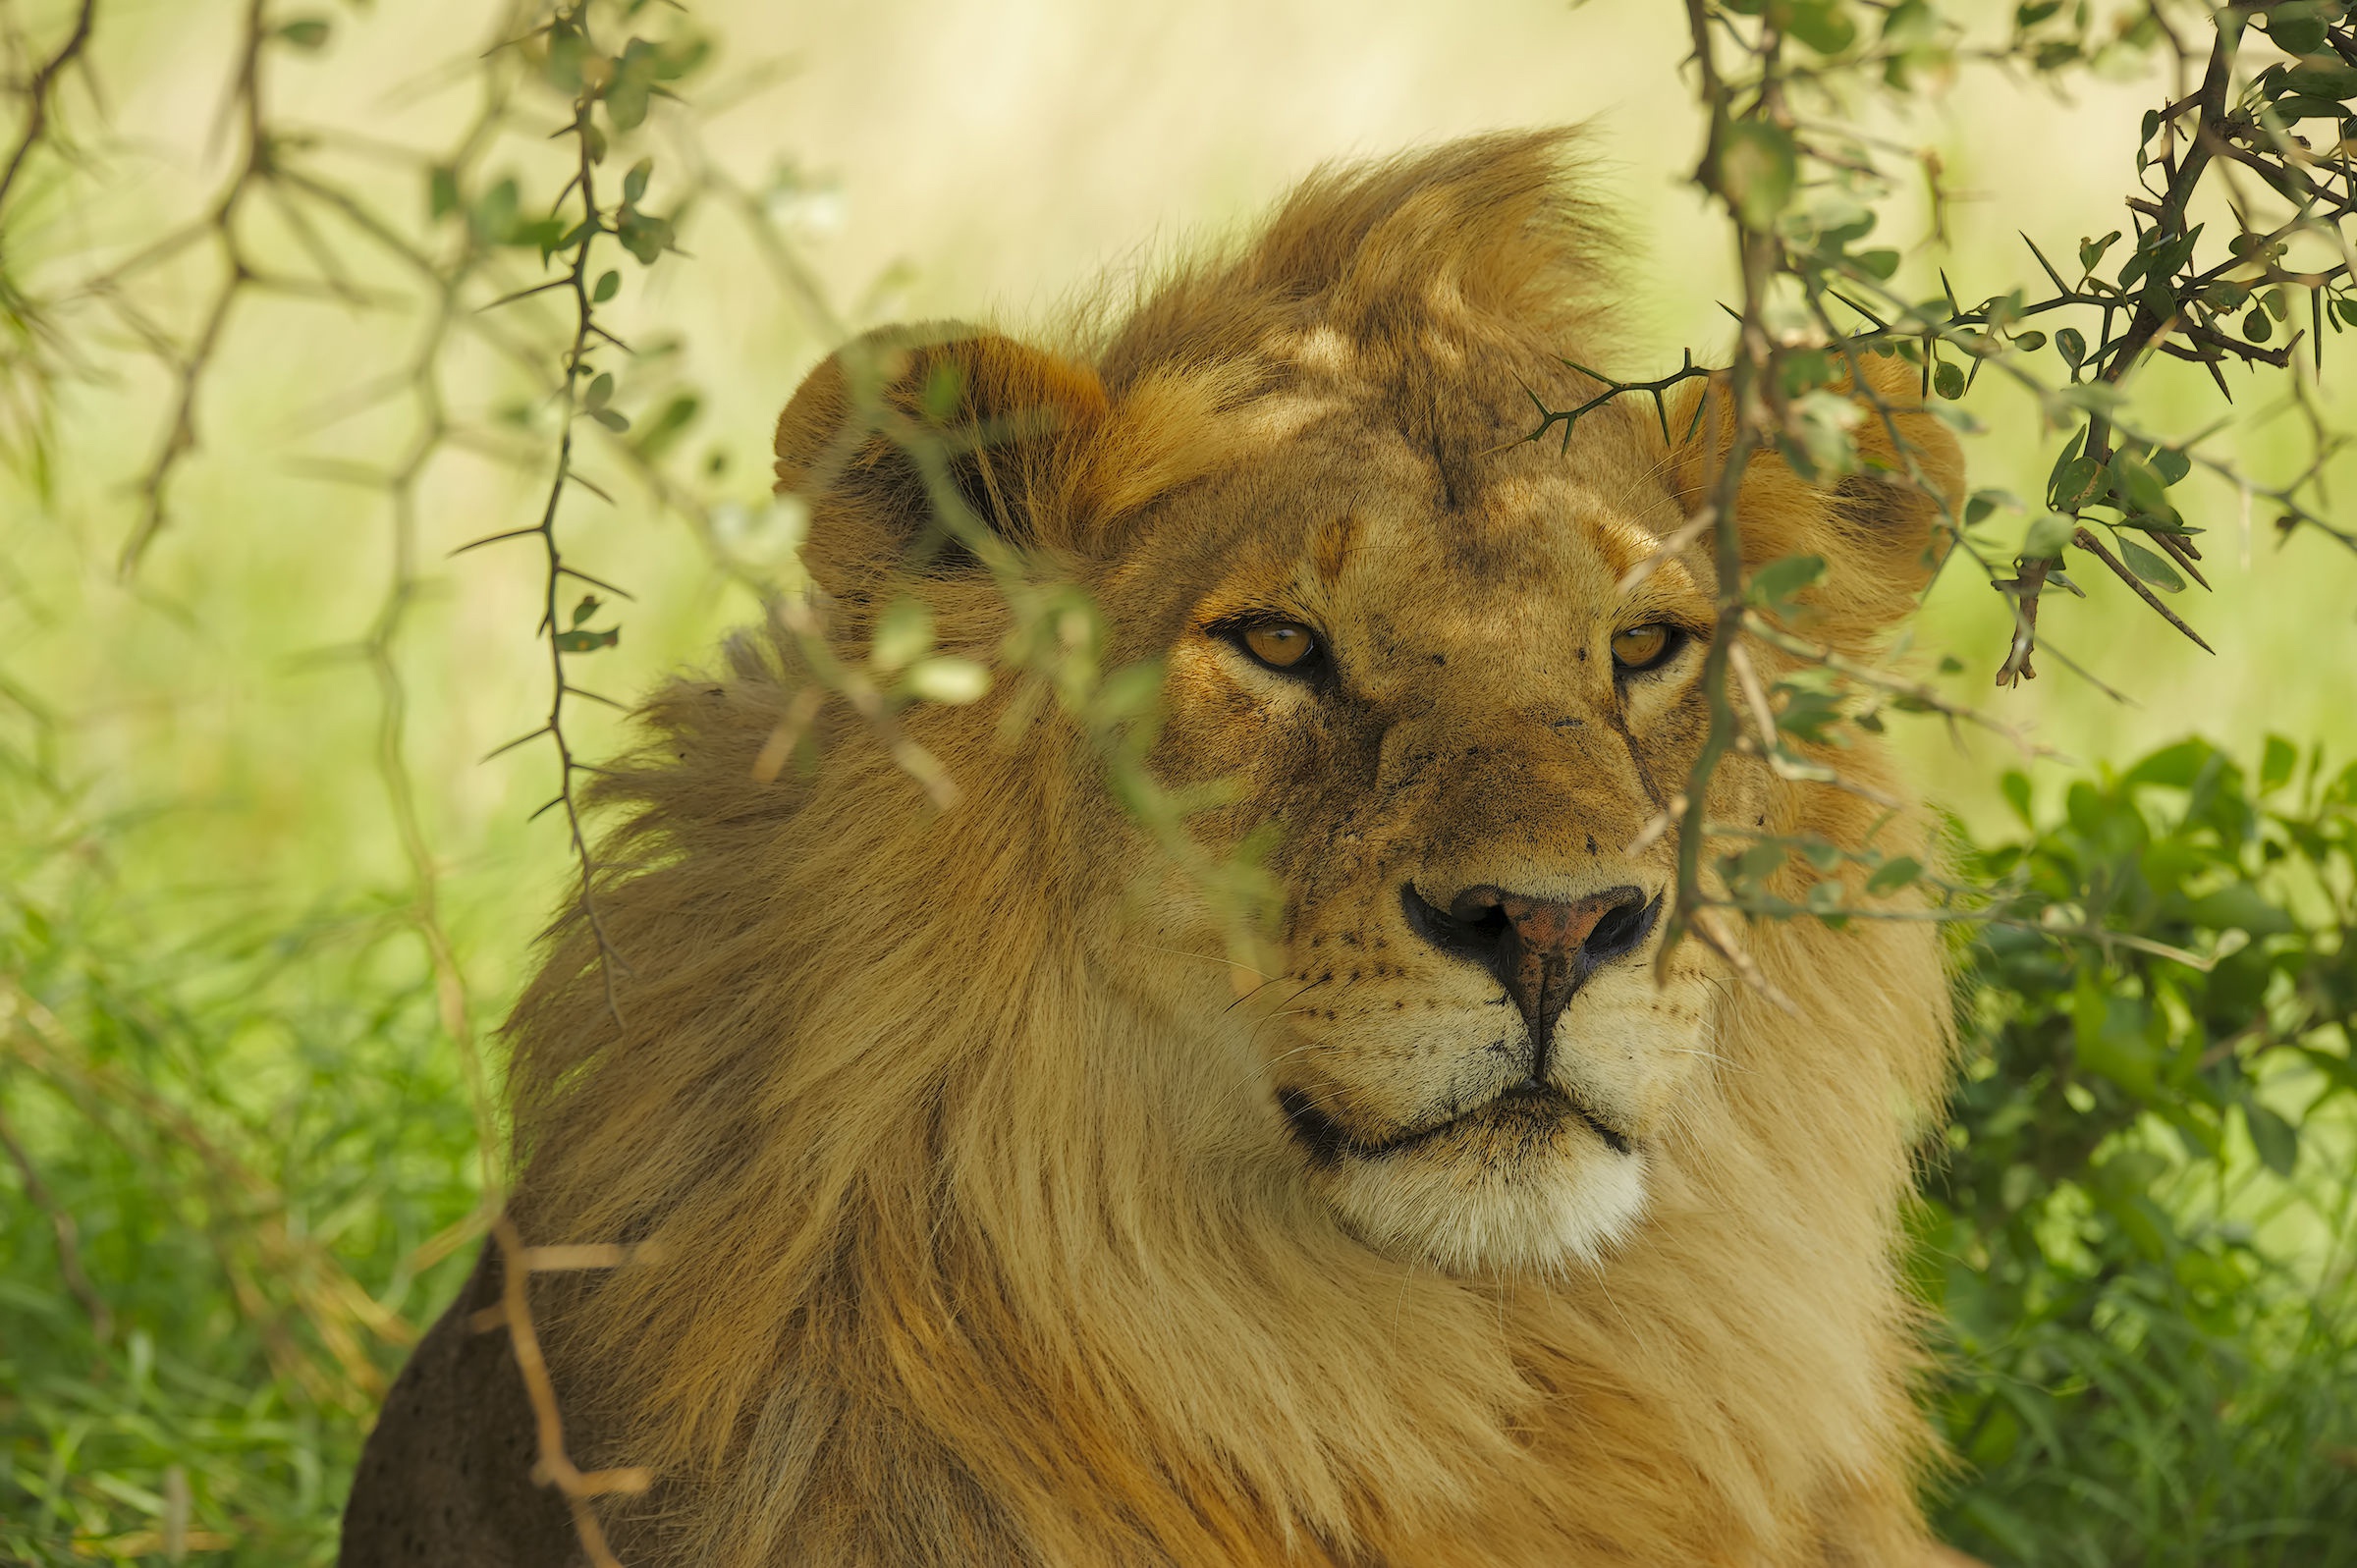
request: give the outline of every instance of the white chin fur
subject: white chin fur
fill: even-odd
[[[1346,1155],[1327,1172],[1327,1194],[1346,1227],[1368,1246],[1395,1260],[1425,1263],[1454,1274],[1550,1275],[1576,1264],[1595,1266],[1636,1223],[1646,1201],[1646,1156],[1640,1149],[1621,1155],[1599,1149],[1569,1157],[1557,1153],[1506,1166],[1435,1159],[1418,1152],[1375,1159]]]

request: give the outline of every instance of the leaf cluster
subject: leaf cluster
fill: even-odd
[[[2072,783],[2059,821],[2033,823],[2022,777],[2006,782],[2025,833],[2013,841],[1959,848],[1962,873],[2044,914],[2038,924],[1985,926],[1966,946],[1963,1027],[1971,1058],[1916,1224],[1919,1285],[1946,1318],[1953,1351],[1937,1407],[1970,1474],[1948,1505],[1960,1538],[2004,1561],[2337,1563],[2357,1542],[2357,1495],[2345,1467],[2357,1429],[2357,1311],[2345,1252],[2303,1273],[2265,1242],[2260,1223],[2290,1207],[2349,1244],[2349,1153],[2357,1095],[2357,765],[2331,774],[2279,737],[2269,740],[2255,777],[2200,739],[2161,749],[2121,774]]]

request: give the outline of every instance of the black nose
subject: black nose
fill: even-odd
[[[1569,902],[1514,894],[1487,884],[1469,888],[1453,896],[1445,912],[1423,897],[1410,884],[1402,888],[1402,903],[1409,928],[1449,955],[1480,964],[1499,980],[1525,1018],[1537,1053],[1531,1075],[1542,1080],[1552,1029],[1573,994],[1601,966],[1635,951],[1645,942],[1659,915],[1660,897],[1649,900],[1638,887],[1620,887]]]

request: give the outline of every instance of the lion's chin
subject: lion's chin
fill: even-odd
[[[1646,1155],[1641,1148],[1611,1141],[1574,1115],[1540,1118],[1510,1113],[1469,1116],[1407,1144],[1369,1153],[1343,1147],[1318,1162],[1317,1178],[1345,1227],[1370,1248],[1389,1257],[1466,1275],[1551,1275],[1576,1265],[1596,1265],[1633,1227],[1646,1200]]]

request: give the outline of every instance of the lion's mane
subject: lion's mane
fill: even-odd
[[[1789,1009],[1731,978],[1720,990],[1713,1071],[1664,1143],[1643,1226],[1604,1267],[1550,1280],[1478,1281],[1386,1261],[1343,1236],[1258,1149],[1267,1132],[1166,1102],[1155,1088],[1200,1070],[1190,1030],[1155,1002],[1199,955],[1120,939],[1158,851],[1106,796],[1102,762],[1052,701],[1009,721],[1019,681],[967,709],[924,709],[909,721],[962,796],[938,813],[869,727],[835,703],[815,723],[816,769],[757,766],[809,678],[780,635],[748,634],[712,676],[676,681],[645,712],[648,740],[599,790],[623,814],[593,904],[615,970],[576,911],[511,1023],[520,1219],[533,1242],[634,1240],[657,1250],[599,1281],[536,1285],[569,1419],[591,1460],[653,1467],[663,1484],[614,1516],[639,1555],[717,1564],[1744,1564],[1893,1563],[1922,1545],[1911,1493],[1927,1445],[1909,1397],[1911,1331],[1892,1258],[1914,1129],[1943,1083],[1945,988],[1937,943],[1922,923],[1763,924],[1750,951]],[[1468,297],[1524,310],[1576,356],[1597,246],[1563,188],[1560,137],[1491,137],[1311,181],[1254,243],[1170,279],[1074,362],[1096,372],[1025,394],[1066,415],[973,493],[1023,496],[1024,545],[1053,560],[1245,443],[1285,439],[1251,419],[1255,344],[1277,325],[1355,312],[1356,330],[1413,336],[1417,311]],[[881,485],[794,422],[840,418],[843,393],[790,409],[781,471],[816,497],[812,567],[835,591],[843,645],[858,646],[873,607],[858,585],[899,570]],[[1846,565],[1860,545],[1840,507],[1762,463],[1746,519]],[[1770,780],[1776,829],[1856,844],[1882,812],[1851,793]],[[990,658],[1008,622],[998,588],[938,573],[924,580],[947,643]],[[1895,791],[1891,767],[1866,749],[1843,754],[1849,779]],[[1703,457],[1664,453],[1698,501]],[[976,399],[998,374],[987,354],[967,364]]]

